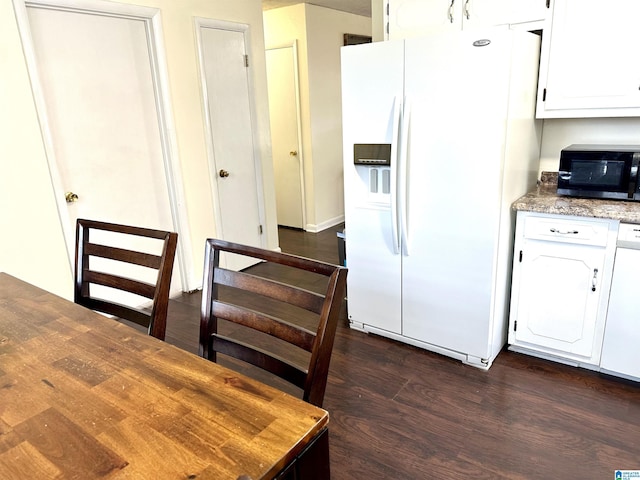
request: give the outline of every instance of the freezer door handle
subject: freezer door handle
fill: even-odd
[[[400,219],[401,244],[405,255],[409,255],[410,247],[408,233],[407,185],[408,179],[408,136],[410,123],[411,109],[410,99],[405,96],[401,124],[401,130],[399,146],[400,152],[399,156],[398,181],[398,199],[399,211],[398,215]]]
[[[393,249],[395,255],[400,253],[400,242],[398,221],[397,200],[397,185],[398,151],[400,123],[402,104],[400,95],[396,95],[394,99],[392,133],[390,169],[391,176],[390,181],[391,216]]]

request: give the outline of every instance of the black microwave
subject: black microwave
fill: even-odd
[[[625,145],[621,146],[605,145],[571,145],[561,150],[557,194],[580,197],[631,200],[640,201],[640,185],[638,181],[638,171],[640,160],[640,145]]]

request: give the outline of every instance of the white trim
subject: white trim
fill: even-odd
[[[177,143],[168,86],[168,76],[159,9],[116,3],[100,0],[13,0],[15,14],[22,43],[38,118],[60,222],[67,247],[70,268],[73,276],[75,249],[75,232],[71,223],[55,153],[49,120],[47,115],[43,90],[40,79],[26,6],[49,9],[73,11],[81,13],[102,15],[141,20],[145,23],[152,70],[152,78],[159,123],[165,173],[173,226],[180,239],[177,249],[178,266],[180,270],[183,290],[188,291],[194,290],[198,284],[193,277],[191,246],[178,154]]]
[[[64,10],[73,11],[81,13],[109,15],[123,18],[150,19],[160,11],[156,8],[146,7],[128,4],[115,3],[110,1],[102,0],[14,0],[14,5],[20,5],[25,8],[29,5],[57,10]]]
[[[148,31],[149,39],[149,51],[152,57],[153,79],[156,90],[156,104],[159,114],[160,129],[166,180],[168,189],[170,207],[173,220],[174,228],[179,233],[179,240],[177,248],[178,263],[184,291],[193,291],[200,286],[201,280],[195,278],[193,268],[193,258],[191,246],[191,238],[182,179],[176,131],[173,114],[171,107],[172,103],[169,88],[169,78],[167,68],[166,52],[164,47],[161,15],[159,11],[151,19],[151,27]]]
[[[337,217],[335,217],[319,224],[310,224],[306,225],[305,231],[312,233],[317,233],[324,230],[340,224],[345,222],[344,214]]]
[[[296,106],[296,118],[297,136],[298,142],[297,147],[299,162],[299,176],[301,195],[302,227],[307,231],[307,206],[304,169],[305,163],[305,159],[303,151],[302,129],[301,103],[299,74],[298,53],[297,40],[295,39],[291,42],[267,48],[266,50],[274,50],[288,48],[292,48],[294,77],[294,90]]]
[[[220,194],[217,184],[217,171],[212,134],[212,128],[208,105],[209,101],[204,65],[204,55],[202,41],[201,28],[209,28],[242,33],[244,38],[245,54],[250,55],[250,26],[246,24],[211,19],[200,17],[194,17],[194,25],[196,38],[202,98],[202,106],[206,130],[205,134],[213,207],[214,205],[216,231],[224,237],[222,221],[222,214],[220,204]],[[247,86],[248,90],[253,152],[257,198],[258,202],[258,214],[260,223],[263,227],[263,232],[260,238],[261,246],[266,248],[266,222],[262,166],[260,144],[257,134],[258,130],[255,100],[255,92],[252,77],[249,73],[253,62],[249,55],[249,68],[247,68]]]

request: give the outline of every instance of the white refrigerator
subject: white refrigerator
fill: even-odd
[[[351,327],[392,338],[448,356],[487,370],[506,341],[514,218],[510,203],[535,186],[539,159],[540,127],[534,118],[539,52],[539,37],[529,32],[493,29],[484,31],[460,32],[345,47],[341,51],[346,245],[348,313]]]

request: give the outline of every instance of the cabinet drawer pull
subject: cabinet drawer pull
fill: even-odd
[[[471,19],[470,18],[469,3],[470,0],[466,0],[465,4],[464,5],[464,14],[467,20]]]
[[[598,269],[596,268],[594,268],[594,273],[592,279],[592,292],[594,292],[596,291],[597,279]]]
[[[453,23],[454,19],[453,14],[453,9],[455,2],[455,0],[452,0],[449,9],[448,14],[450,22],[451,23]]]
[[[576,230],[572,230],[562,231],[555,228],[550,228],[550,232],[555,234],[566,235],[574,235],[579,233],[580,232]]]

